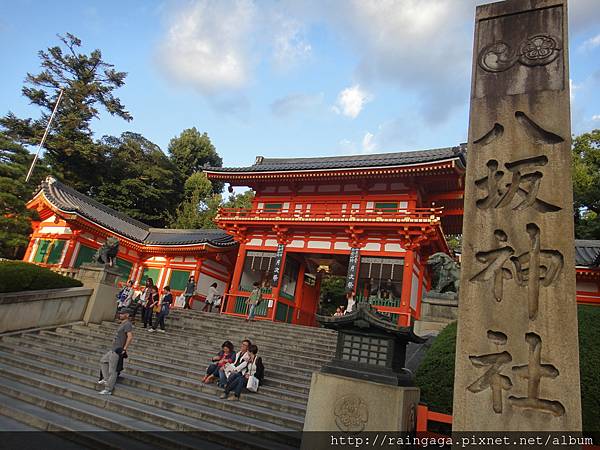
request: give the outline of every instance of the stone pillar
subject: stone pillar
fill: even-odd
[[[509,0],[477,7],[476,17],[463,236],[463,246],[453,413],[453,431],[576,431],[581,429],[581,412],[575,282],[572,196],[567,14],[567,0]]]
[[[86,263],[81,266],[76,277],[83,283],[84,287],[92,288],[94,291],[89,300],[83,319],[85,323],[99,323],[106,320],[113,320],[115,316],[118,290],[117,284],[119,273],[116,268]]]

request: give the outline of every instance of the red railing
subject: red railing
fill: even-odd
[[[428,432],[429,422],[436,422],[448,424],[452,425],[452,416],[447,414],[430,411],[426,405],[419,404],[417,408],[417,418],[416,431],[420,433],[424,433]]]
[[[326,221],[364,222],[410,222],[431,223],[440,221],[442,208],[415,208],[411,209],[389,208],[369,208],[363,205],[359,208],[352,208],[352,202],[342,203],[314,202],[300,205],[292,205],[287,208],[275,208],[271,207],[255,208],[220,208],[215,220],[232,221],[284,221],[303,222]]]

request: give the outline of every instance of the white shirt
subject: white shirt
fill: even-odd
[[[218,293],[217,288],[210,286],[206,298],[206,303],[214,303],[214,302],[216,298],[219,294]]]

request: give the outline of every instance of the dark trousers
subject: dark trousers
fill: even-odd
[[[152,308],[143,307],[142,310],[143,327],[145,328],[148,326],[152,326],[153,310]]]
[[[132,310],[131,317],[132,321],[134,321],[138,311],[139,310],[141,306],[140,303],[136,303],[132,306],[130,306],[130,310]]]
[[[225,388],[225,394],[228,394],[233,391],[235,396],[239,398],[243,389],[244,389],[247,383],[247,380],[243,374],[239,373],[234,373],[229,378]]]
[[[185,302],[184,309],[191,309],[190,302],[192,296],[190,295],[185,295]]]
[[[213,363],[208,366],[207,371],[206,370],[207,375],[212,375],[218,378],[219,376],[219,368],[217,364]]]
[[[162,312],[161,310],[156,316],[156,317],[153,328],[156,330],[160,324],[161,331],[165,329],[165,317],[167,316],[167,312]]]

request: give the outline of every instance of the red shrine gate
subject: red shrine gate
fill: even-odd
[[[322,272],[346,276],[346,289],[354,299],[367,301],[402,325],[406,325],[419,318],[421,296],[429,281],[425,265],[428,256],[438,251],[449,252],[444,234],[460,234],[462,226],[462,182],[464,174],[464,147],[456,147],[436,150],[329,158],[258,159],[254,165],[246,168],[209,168],[205,170],[210,179],[226,181],[235,186],[248,186],[257,193],[250,209],[222,209],[216,218],[217,224],[240,244],[224,313],[243,315],[246,310],[245,302],[254,282],[262,283],[265,300],[258,309],[258,316],[265,319],[313,326],[318,307]]]

